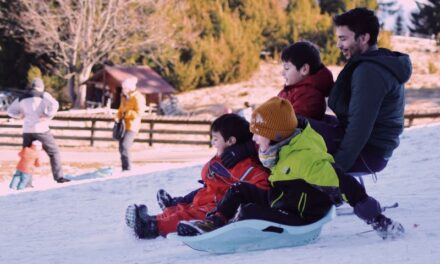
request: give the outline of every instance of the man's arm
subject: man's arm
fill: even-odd
[[[52,97],[49,93],[45,92],[44,91],[43,97],[43,101],[45,105],[44,112],[45,117],[52,118],[54,117],[57,112],[59,108],[59,104],[57,100]]]
[[[137,118],[142,115],[145,111],[146,106],[146,102],[144,96],[139,93],[135,97],[135,102],[134,109],[130,110],[127,111],[125,115],[127,118],[133,120]]]
[[[8,115],[13,118],[19,119],[23,118],[23,113],[22,113],[18,97],[17,99],[14,100],[12,104],[8,107],[7,112]]]
[[[362,63],[353,73],[351,84],[351,99],[349,104],[348,121],[344,136],[340,145],[334,156],[336,164],[344,171],[348,171],[353,165],[362,150],[369,139],[374,126],[385,95],[388,89],[382,75],[380,66],[370,63]]]

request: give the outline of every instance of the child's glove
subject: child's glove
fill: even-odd
[[[165,191],[166,190],[160,189],[157,193],[157,201],[161,209],[163,210],[166,208],[174,205],[173,200],[173,199],[170,194]]]
[[[258,153],[255,144],[252,140],[250,140],[242,144],[235,144],[226,148],[221,156],[222,163],[225,167],[230,168],[234,167],[237,163],[249,157],[258,157]]]

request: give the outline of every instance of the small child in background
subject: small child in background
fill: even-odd
[[[39,140],[35,140],[30,147],[25,147],[17,154],[21,157],[17,165],[15,174],[14,174],[9,186],[11,189],[15,189],[19,190],[23,189],[27,187],[32,187],[32,174],[35,168],[40,166],[40,152],[42,148],[42,144]]]

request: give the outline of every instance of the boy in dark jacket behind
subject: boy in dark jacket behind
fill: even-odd
[[[295,113],[303,117],[310,118],[316,120],[322,120],[333,119],[325,115],[327,106],[325,98],[329,96],[331,90],[334,84],[332,74],[329,69],[322,64],[319,50],[316,45],[308,41],[299,41],[287,47],[282,51],[281,58],[283,65],[282,75],[285,79],[285,87],[279,92],[278,96],[287,100],[292,104]],[[226,149],[221,158],[225,166],[229,167],[233,166],[242,159],[251,156],[257,156],[257,152],[255,145],[251,140],[243,144],[238,144]]]
[[[283,65],[282,75],[285,79],[285,87],[277,96],[286,99],[291,103],[296,114],[309,118],[320,120],[324,119],[326,108],[326,103],[325,98],[328,97],[334,83],[332,74],[329,69],[322,64],[318,48],[313,43],[306,41],[299,41],[289,46],[282,51],[281,58]]]
[[[217,207],[215,213],[211,214],[203,221],[182,221],[177,228],[179,235],[188,236],[198,235],[215,229],[224,225],[236,215],[237,210],[241,206],[237,219],[260,219],[287,225],[305,225],[321,219],[328,211],[333,204],[340,204],[343,200],[348,202],[354,209],[354,213],[360,218],[370,224],[382,239],[398,237],[403,234],[404,230],[401,224],[386,217],[382,214],[380,204],[373,198],[368,196],[363,186],[353,177],[333,167],[333,157],[328,153],[323,138],[304,120],[299,125],[289,101],[274,97],[259,107],[253,112],[250,129],[254,134],[253,140],[259,145],[259,157],[264,166],[271,169],[271,174],[269,178],[270,187],[268,191],[258,189],[246,183],[237,183],[231,187]]]
[[[169,233],[176,231],[177,224],[181,220],[204,219],[207,213],[213,210],[232,184],[239,182],[246,183],[259,189],[268,189],[268,171],[259,163],[249,158],[242,161],[232,168],[228,169],[223,166],[220,159],[220,155],[226,147],[237,143],[241,143],[251,139],[251,134],[249,131],[249,123],[241,117],[235,114],[225,114],[215,120],[211,126],[212,144],[217,150],[217,154],[202,168],[201,176],[204,183],[204,187],[192,192],[192,197],[185,202],[167,206],[162,213],[154,216],[148,215],[147,207],[144,205],[131,205],[127,208],[126,215],[126,222],[128,226],[134,229],[137,238],[148,239],[154,238],[160,235],[165,236]]]

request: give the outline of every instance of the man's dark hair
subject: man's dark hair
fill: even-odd
[[[344,13],[333,17],[334,24],[337,26],[346,26],[355,33],[355,37],[356,39],[361,35],[369,33],[370,37],[368,44],[371,46],[377,44],[377,40],[380,26],[379,21],[377,17],[373,11],[366,8],[355,8]]]
[[[236,114],[231,113],[229,114],[225,114],[219,117],[212,123],[211,128],[211,132],[219,132],[226,141],[232,136],[236,138],[236,143],[240,144],[251,140],[252,135],[249,129],[249,123],[245,119],[240,116]]]
[[[291,62],[296,68],[298,71],[304,64],[308,64],[310,68],[310,74],[316,73],[322,66],[319,49],[312,43],[308,41],[299,41],[283,49],[281,56],[281,60],[284,62]]]

